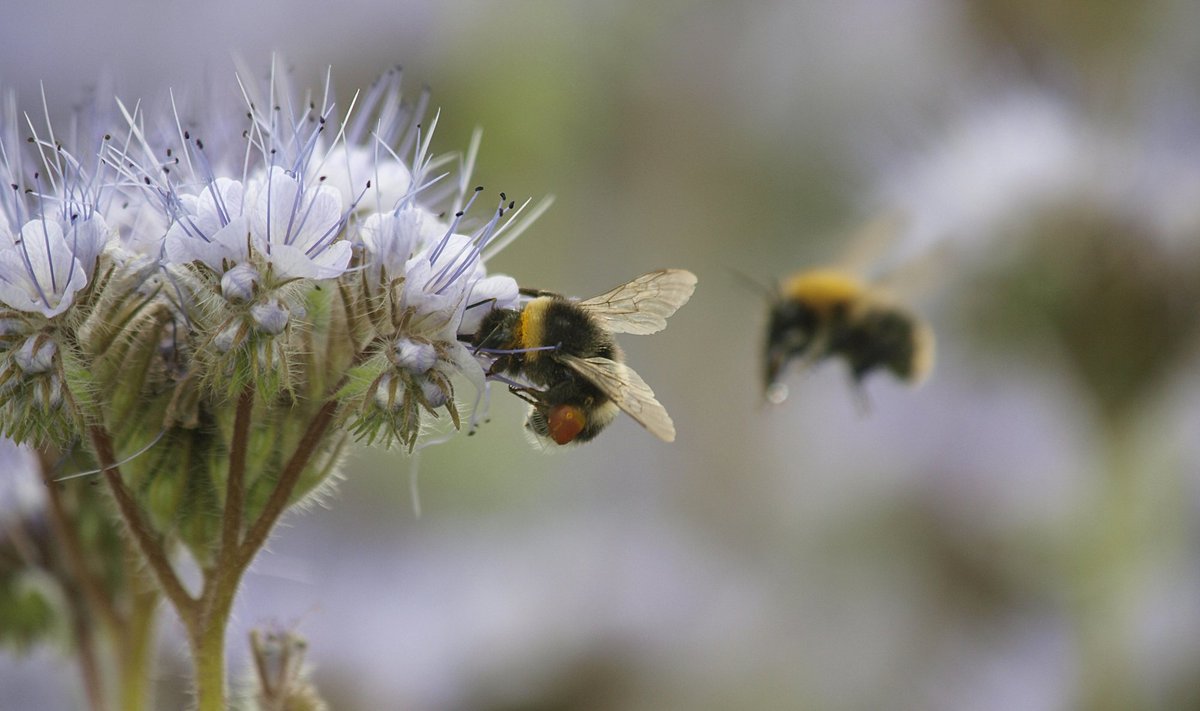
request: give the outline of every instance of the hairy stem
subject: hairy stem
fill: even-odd
[[[230,449],[226,488],[226,494],[221,543],[221,559],[236,551],[240,541],[245,493],[245,473],[249,436],[255,393],[253,387],[247,387],[238,400]]]
[[[301,475],[333,421],[338,405],[337,401],[331,399],[325,403],[310,422],[304,434],[280,475],[278,481],[261,513],[249,530],[237,554],[237,567],[242,570],[252,561],[288,504]]]
[[[72,605],[73,630],[84,688],[89,708],[93,711],[106,711],[107,707],[98,661],[96,657],[93,630],[82,605]]]
[[[121,516],[163,592],[184,622],[195,616],[197,601],[191,597],[176,574],[167,554],[161,545],[149,523],[145,519],[132,495],[125,486],[115,462],[114,448],[109,434],[101,426],[92,426],[89,432],[99,464],[104,468],[103,474],[116,503]]]
[[[55,539],[61,548],[68,570],[79,586],[84,598],[94,613],[107,625],[114,630],[120,629],[120,618],[109,595],[105,593],[99,581],[90,567],[77,531],[66,509],[59,486],[52,480],[53,464],[45,452],[39,452],[42,477],[45,484],[49,504],[48,513]]]
[[[193,660],[196,701],[196,711],[225,711],[226,706],[224,643],[230,607],[224,609],[212,608],[211,615],[205,615],[205,621],[189,631]]]
[[[120,708],[124,711],[141,711],[150,708],[150,684],[152,677],[151,665],[153,661],[152,647],[159,594],[156,589],[148,588],[133,592],[131,613],[120,642],[120,663],[119,694]],[[135,587],[137,583],[131,576],[130,585]],[[127,569],[127,575],[137,575],[134,571]]]

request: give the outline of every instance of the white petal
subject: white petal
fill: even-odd
[[[28,266],[32,271],[29,276],[36,280],[46,294],[55,293],[62,294],[69,282],[75,263],[75,257],[63,234],[62,228],[56,221],[35,219],[27,223],[22,229],[22,246],[17,246],[18,250],[24,249],[29,261]]]
[[[332,245],[320,254],[316,259],[312,259],[297,247],[279,244],[272,247],[269,260],[278,275],[284,278],[330,279],[339,277],[346,269],[352,256],[352,251],[349,242],[341,241]]]
[[[475,334],[483,318],[493,309],[511,309],[517,306],[519,299],[519,286],[513,278],[505,275],[494,275],[476,281],[471,289],[461,323],[458,327],[459,334]]]
[[[247,220],[243,217],[237,217],[232,222],[216,231],[208,240],[188,234],[181,223],[173,224],[166,237],[166,257],[169,264],[186,264],[195,261],[200,261],[219,273],[224,271],[227,267],[248,261],[249,257],[249,249],[247,241]]]
[[[85,272],[90,277],[94,269],[98,256],[102,252],[112,233],[103,217],[98,214],[94,214],[84,221],[78,221],[70,227],[66,239]]]
[[[348,148],[342,145],[328,153],[312,177],[326,176],[325,184],[337,189],[346,205],[358,200],[360,209],[390,211],[408,192],[412,183],[411,174],[406,166],[395,159],[383,148],[354,146]],[[366,188],[369,180],[371,187]]]
[[[322,185],[302,193],[299,181],[280,168],[275,167],[271,170],[269,182],[259,193],[253,217],[252,230],[262,252],[269,252],[269,246],[284,244],[296,246],[307,249],[322,240],[329,240],[328,235],[340,222],[343,217],[341,195],[336,189]]]

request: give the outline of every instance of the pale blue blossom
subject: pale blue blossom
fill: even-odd
[[[303,180],[275,165],[270,170],[264,185],[259,185],[257,199],[251,218],[251,227],[256,249],[264,254],[279,276],[286,278],[330,279],[339,277],[348,267],[352,254],[351,243],[338,238],[345,224],[342,197],[338,190],[322,184],[306,185]]]
[[[0,302],[19,311],[38,313],[51,319],[70,308],[77,293],[86,287],[93,273],[97,258],[109,237],[109,229],[100,215],[93,213],[85,219],[74,217],[63,222],[48,216],[32,219],[22,227],[20,236],[0,250]]]
[[[220,273],[249,260],[248,220],[244,214],[245,189],[241,181],[220,177],[210,183],[197,195],[182,195],[178,197],[179,211],[165,238],[166,259],[169,263],[182,264],[198,261]]]

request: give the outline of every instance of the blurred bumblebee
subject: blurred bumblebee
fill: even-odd
[[[790,364],[797,361],[805,368],[830,358],[839,358],[846,362],[856,387],[860,387],[867,376],[877,370],[884,370],[906,383],[917,385],[928,376],[934,361],[935,345],[932,331],[924,321],[896,301],[880,283],[870,283],[856,276],[849,268],[825,267],[798,272],[780,284],[771,300],[764,354],[764,383],[767,400],[778,405],[787,398],[788,390],[782,380]]]
[[[623,354],[613,337],[613,333],[652,334],[665,328],[667,319],[690,299],[698,279],[687,270],[667,269],[644,274],[599,296],[579,301],[550,292],[522,290],[522,295],[534,297],[518,309],[495,309],[487,314],[470,340],[477,353],[493,358],[488,376],[509,383],[509,390],[532,405],[525,427],[539,439],[561,445],[592,440],[623,411],[664,442],[674,441],[674,423],[649,386],[624,361]],[[503,376],[521,377],[528,385]]]

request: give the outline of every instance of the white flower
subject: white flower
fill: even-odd
[[[519,286],[513,278],[506,275],[493,275],[476,280],[472,286],[457,333],[468,335],[475,334],[487,313],[494,309],[516,309],[519,302]]]
[[[342,197],[337,189],[324,185],[307,185],[280,167],[271,167],[264,184],[258,185],[258,195],[251,219],[252,232],[256,247],[274,267],[277,274],[284,278],[330,279],[339,277],[347,268],[352,255],[351,243],[338,239],[344,224]]]
[[[158,207],[145,201],[140,194],[134,194],[131,199],[108,207],[104,212],[106,222],[116,236],[113,246],[118,248],[125,258],[120,261],[130,261],[139,257],[149,257],[157,260],[162,252],[164,237],[168,233],[167,218]]]
[[[442,242],[419,253],[408,261],[405,269],[404,306],[413,311],[412,324],[416,328],[437,333],[443,340],[457,340],[457,325],[461,318],[469,288],[482,274],[483,269],[478,260],[468,257],[473,246],[469,237],[461,235],[448,235]]]
[[[218,178],[206,186],[199,195],[180,195],[179,200],[181,211],[165,236],[166,259],[169,263],[182,264],[199,261],[220,273],[249,260],[248,224],[243,212],[246,191],[241,182],[227,178]]]
[[[407,264],[413,253],[441,238],[448,228],[426,210],[415,205],[408,205],[397,211],[373,214],[366,218],[361,229],[361,239],[370,263],[392,277],[403,275]]]
[[[350,205],[357,204],[362,210],[383,212],[395,209],[403,198],[407,195],[412,185],[412,175],[406,166],[396,159],[381,145],[376,149],[355,145],[348,146],[344,143],[328,152],[317,168],[317,174],[325,179],[324,184],[338,190],[345,204]]]
[[[93,214],[86,219],[73,219],[64,225],[57,220],[44,216],[25,223],[17,242],[0,250],[0,302],[21,311],[40,313],[48,319],[61,314],[72,305],[75,294],[86,286],[94,269],[97,258],[108,238],[109,230],[101,215]]]

